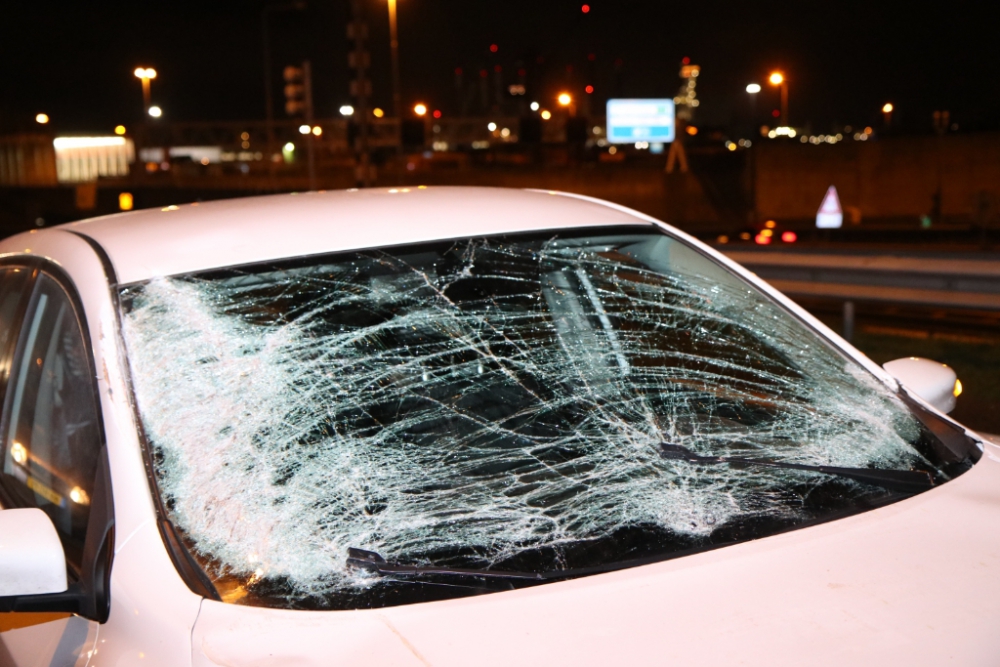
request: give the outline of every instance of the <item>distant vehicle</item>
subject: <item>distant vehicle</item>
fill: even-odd
[[[669,226],[613,204],[557,192],[416,187],[274,196],[128,213],[18,235],[0,243],[0,503],[0,610],[0,665],[318,665],[991,664],[1000,653],[1000,448],[948,418],[958,383],[952,370],[925,360],[900,360],[889,366],[906,387],[766,283],[715,251]]]

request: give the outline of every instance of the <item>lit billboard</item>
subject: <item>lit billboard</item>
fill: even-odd
[[[672,99],[610,99],[607,104],[607,139],[612,143],[656,142],[661,143],[672,142],[675,138],[675,106]]]

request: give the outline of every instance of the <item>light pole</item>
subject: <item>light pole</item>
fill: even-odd
[[[556,100],[560,106],[566,108],[570,117],[576,117],[576,106],[572,96],[567,92],[562,92],[557,96]]]
[[[781,125],[787,127],[788,125],[788,86],[787,81],[783,73],[776,71],[769,76],[769,84],[780,87],[781,99]]]
[[[273,159],[274,147],[273,87],[272,89],[270,42],[269,35],[268,17],[270,13],[277,11],[305,9],[306,3],[301,1],[277,5],[266,5],[261,12],[261,23],[262,27],[264,80],[266,115],[266,140],[267,160],[272,182],[275,174],[275,164]]]
[[[761,88],[760,84],[754,83],[746,85],[746,91],[750,97],[750,120],[751,136],[754,136],[754,132],[756,131],[756,105],[757,95],[761,92]]]
[[[391,64],[392,74],[393,96],[394,113],[398,123],[398,150],[402,152],[402,110],[398,48],[397,14],[396,5],[396,0],[388,0],[389,25],[390,29]]]
[[[154,68],[146,68],[140,67],[134,70],[134,75],[141,80],[142,85],[144,108],[144,115],[148,115],[151,107],[150,99],[151,95],[150,90],[150,81],[158,76]]]
[[[748,221],[751,225],[755,224],[757,220],[756,203],[756,150],[751,149],[748,159],[749,167],[749,189],[750,209],[748,215],[749,219]],[[751,129],[750,135],[752,140],[756,139],[756,105],[757,95],[761,92],[761,88],[760,84],[754,83],[746,85],[746,91],[750,97],[750,107]]]
[[[894,105],[888,102],[882,107],[882,111],[884,118],[884,124],[886,128],[890,127],[892,114],[894,110]]]

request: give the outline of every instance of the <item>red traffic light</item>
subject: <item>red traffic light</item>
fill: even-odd
[[[591,8],[589,4],[583,4],[581,8],[582,13],[587,14],[585,13],[589,13]]]

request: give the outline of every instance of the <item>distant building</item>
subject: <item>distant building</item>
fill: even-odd
[[[0,186],[47,186],[57,184],[56,156],[51,136],[43,134],[21,134],[0,137]]]

